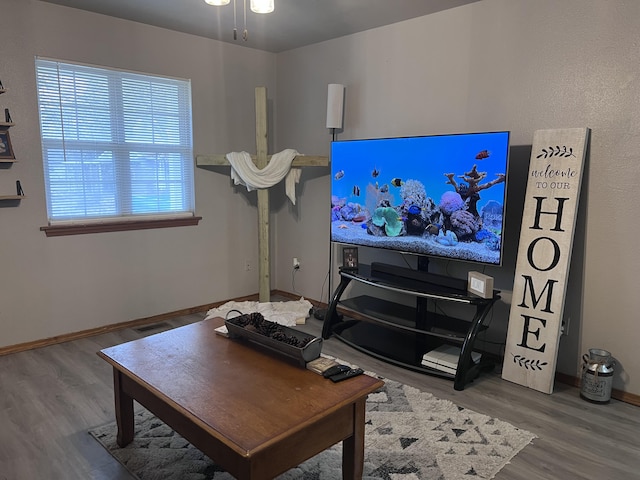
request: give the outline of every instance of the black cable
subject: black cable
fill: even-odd
[[[299,294],[301,293],[297,291],[295,285],[295,275],[296,273],[299,269],[299,267],[294,267],[292,270],[292,288],[294,293]]]
[[[324,289],[326,283],[327,283],[330,273],[330,268],[326,275],[322,285],[320,299],[321,303],[323,301]],[[330,292],[328,292],[327,305],[329,302],[329,298]]]
[[[404,254],[401,253],[401,257],[405,262],[411,271],[412,269],[413,271],[413,268],[406,258]]]

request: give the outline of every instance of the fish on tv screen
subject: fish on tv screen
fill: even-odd
[[[501,265],[505,211],[509,140],[509,131],[374,139],[334,141],[331,146],[331,240],[339,243],[396,250],[401,252],[495,265]]]

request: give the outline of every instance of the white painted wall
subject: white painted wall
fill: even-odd
[[[614,388],[640,395],[640,371],[637,360],[637,346],[640,335],[636,301],[640,264],[636,243],[639,236],[637,181],[640,146],[640,67],[637,51],[640,40],[640,2],[617,0],[485,0],[474,4],[279,54],[278,61],[278,147],[293,146],[307,153],[328,153],[330,137],[324,126],[327,83],[346,84],[345,128],[338,139],[509,129],[512,133],[511,183],[508,192],[513,209],[509,213],[507,256],[503,268],[485,268],[485,273],[496,277],[496,287],[503,290],[503,301],[496,309],[492,325],[495,339],[506,330],[520,222],[519,214],[534,130],[539,129],[586,126],[592,128],[591,148],[585,177],[565,311],[570,320],[569,335],[561,339],[558,371],[576,376],[582,355],[591,347],[606,348],[617,358]],[[329,175],[315,176],[307,170],[303,176],[302,196],[294,210],[282,203],[277,216],[277,287],[291,290],[291,256],[298,256],[303,266],[295,278],[300,293],[319,299],[321,283],[328,268]],[[458,276],[475,267],[451,261],[437,267]]]
[[[38,229],[47,222],[35,84],[34,63],[35,55],[190,79],[192,83],[194,153],[221,153],[244,149],[255,150],[254,87],[263,84],[275,95],[275,55],[33,0],[0,0],[2,36],[0,43],[0,78],[8,92],[0,96],[0,107],[9,108],[16,126],[11,128],[11,138],[19,163],[0,171],[0,194],[15,194],[15,180],[20,179],[27,197],[16,207],[0,206],[0,346],[7,346],[197,306],[257,292],[257,271],[244,272],[244,258],[249,257],[257,267],[257,228],[255,194],[237,193],[224,169],[214,172],[196,168],[196,214],[204,217],[198,226],[49,238]]]

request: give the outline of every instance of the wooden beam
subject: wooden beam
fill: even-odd
[[[269,228],[269,189],[260,189],[257,191],[258,205],[258,218],[259,252],[258,262],[259,276],[259,302],[270,302],[270,261]],[[267,95],[265,87],[256,87],[255,92],[256,126],[256,143],[257,151],[256,166],[260,169],[264,169],[267,165],[268,161],[267,120]]]
[[[329,166],[329,160],[327,156],[298,155],[294,159],[292,163],[292,167],[315,166]],[[231,166],[225,155],[221,154],[216,154],[212,155],[196,155],[196,165],[200,167],[211,166]],[[255,164],[257,160],[257,155],[250,155]],[[267,158],[269,162],[272,155],[268,155]]]

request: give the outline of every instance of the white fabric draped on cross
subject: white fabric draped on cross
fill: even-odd
[[[231,177],[235,185],[240,184],[246,186],[247,190],[262,189],[268,188],[278,183],[285,177],[285,188],[286,194],[294,206],[296,202],[295,193],[295,185],[300,182],[301,168],[291,168],[292,161],[299,153],[293,149],[287,149],[272,155],[270,160],[265,168],[259,169],[252,160],[250,154],[246,152],[232,152],[227,154],[226,157],[231,166]]]

